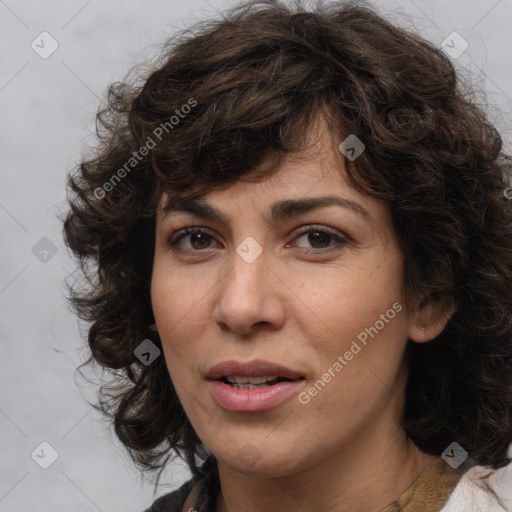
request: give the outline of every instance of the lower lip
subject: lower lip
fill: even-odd
[[[210,389],[213,397],[222,408],[232,412],[256,412],[270,409],[280,404],[297,392],[300,387],[304,385],[304,379],[301,380],[280,382],[276,384],[260,388],[246,389],[242,389],[234,388],[224,382],[217,380],[209,382]]]

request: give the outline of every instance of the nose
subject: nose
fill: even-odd
[[[280,292],[284,286],[273,270],[268,265],[264,252],[254,261],[250,263],[244,260],[238,253],[234,252],[231,262],[231,268],[219,283],[219,294],[214,309],[214,320],[223,331],[232,331],[245,336],[249,335],[259,328],[264,329],[277,330],[281,328],[285,320],[285,310]]]

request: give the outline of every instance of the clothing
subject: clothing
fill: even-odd
[[[496,499],[491,494],[482,489],[482,485],[480,477],[488,473],[488,469],[481,466],[475,466],[464,475],[459,483],[455,488],[445,506],[442,510],[444,512],[503,512],[507,509],[500,505]],[[508,509],[508,511],[512,510],[512,492],[512,479],[511,475],[512,469],[509,465],[496,471],[493,477],[497,485],[499,481],[500,492],[495,491]]]
[[[393,503],[383,508],[382,512],[504,512],[491,495],[478,486],[478,476],[483,468],[472,465],[469,459],[455,469],[448,465],[440,456],[433,461],[403,494]],[[201,478],[188,480],[178,489],[157,499],[146,512],[216,512],[216,502],[220,487],[217,465],[214,458],[211,454],[203,465],[202,469],[205,475]]]

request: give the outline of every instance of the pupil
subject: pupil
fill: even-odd
[[[312,232],[310,233],[309,234],[309,240],[312,246],[317,248],[316,243],[320,243],[321,247],[322,246],[326,245],[330,236],[328,234],[320,232]],[[325,242],[326,243],[322,243],[322,237],[324,239],[323,242]]]
[[[201,248],[205,246],[207,246],[208,242],[207,237],[205,237],[203,233],[196,233],[191,237],[192,245],[196,248],[197,248],[197,244],[194,244],[194,241],[199,241],[199,248]],[[201,245],[201,237],[202,239],[203,245]]]

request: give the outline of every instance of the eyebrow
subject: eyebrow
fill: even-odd
[[[347,209],[359,215],[368,221],[373,222],[371,215],[358,203],[342,197],[329,195],[327,196],[280,200],[272,203],[270,208],[272,221],[278,221],[322,207],[334,206],[339,206]],[[180,212],[190,214],[200,218],[212,220],[230,225],[229,219],[219,210],[215,207],[204,202],[205,201],[194,199],[184,200],[174,196],[169,196],[166,202],[162,209],[162,221],[173,212]]]

